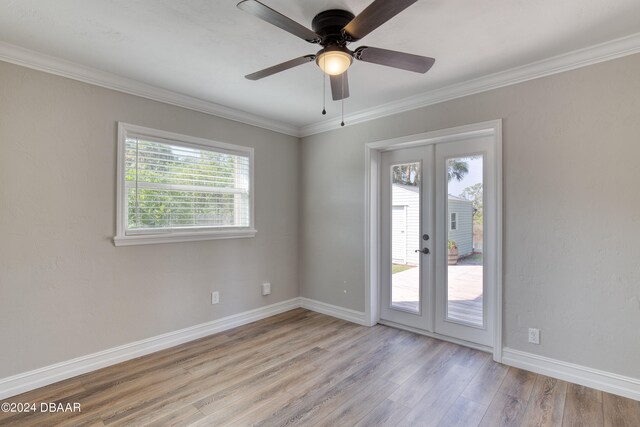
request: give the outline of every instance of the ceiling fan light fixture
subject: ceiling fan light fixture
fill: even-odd
[[[341,48],[328,48],[323,50],[316,56],[316,62],[323,72],[329,75],[339,75],[345,72],[349,68],[353,61],[353,58],[351,54]]]

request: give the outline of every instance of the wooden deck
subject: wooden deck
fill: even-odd
[[[482,272],[482,266],[476,265],[454,265],[448,267],[448,276],[449,282],[448,291],[448,319],[482,327],[483,317]],[[392,301],[393,306],[412,311],[418,311],[419,297],[419,272],[417,267],[392,275],[393,284]]]
[[[81,413],[0,413],[0,425],[17,426],[251,426],[503,426],[640,426],[640,402],[635,401],[494,363],[489,354],[415,334],[379,325],[369,328],[301,309],[297,309],[280,315],[74,378],[5,400],[9,402],[42,402],[81,403]]]

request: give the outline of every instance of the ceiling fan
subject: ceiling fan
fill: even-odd
[[[256,0],[244,0],[236,5],[241,9],[310,43],[318,44],[323,47],[315,54],[305,55],[245,76],[248,80],[257,80],[315,60],[324,73],[329,74],[333,100],[339,100],[349,97],[347,69],[352,65],[353,59],[425,74],[435,62],[433,58],[373,47],[361,46],[352,51],[346,47],[351,42],[358,41],[417,1],[418,0],[375,0],[357,16],[346,10],[334,9],[321,12],[312,19],[313,31],[272,9]]]

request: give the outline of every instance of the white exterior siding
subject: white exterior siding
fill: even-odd
[[[420,248],[420,214],[419,187],[394,184],[392,190],[392,262],[400,264],[418,265],[420,254],[414,251]],[[473,207],[472,202],[450,195],[448,201],[449,214],[447,218],[447,228],[449,232],[449,238],[456,242],[460,256],[465,256],[473,253]],[[451,232],[449,221],[451,212],[455,212],[457,216],[457,230]],[[407,252],[402,253],[403,249]]]
[[[407,264],[407,256],[406,239],[407,235],[406,231],[407,206],[397,205],[392,206],[392,262],[396,264]]]
[[[473,250],[473,207],[471,202],[454,196],[449,196],[448,201],[448,214],[447,218],[448,236],[449,239],[455,241],[458,248],[459,256],[464,256],[472,254]],[[457,219],[457,229],[452,231],[450,222],[451,216],[455,211]]]
[[[393,212],[395,212],[401,207],[406,207],[406,251],[405,264],[414,265],[418,265],[419,259],[418,254],[414,251],[419,249],[420,239],[420,217],[419,188],[414,186],[410,186],[395,184],[392,187],[392,198]],[[396,248],[392,247],[393,261],[396,262]],[[400,237],[396,235],[392,235],[392,241],[394,242]],[[395,232],[395,226],[392,230]]]

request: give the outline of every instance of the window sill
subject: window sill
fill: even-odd
[[[115,246],[125,246],[169,243],[198,241],[224,239],[249,238],[254,237],[258,230],[240,230],[218,231],[190,233],[188,232],[181,232],[154,234],[140,234],[136,235],[114,236],[113,241]]]

